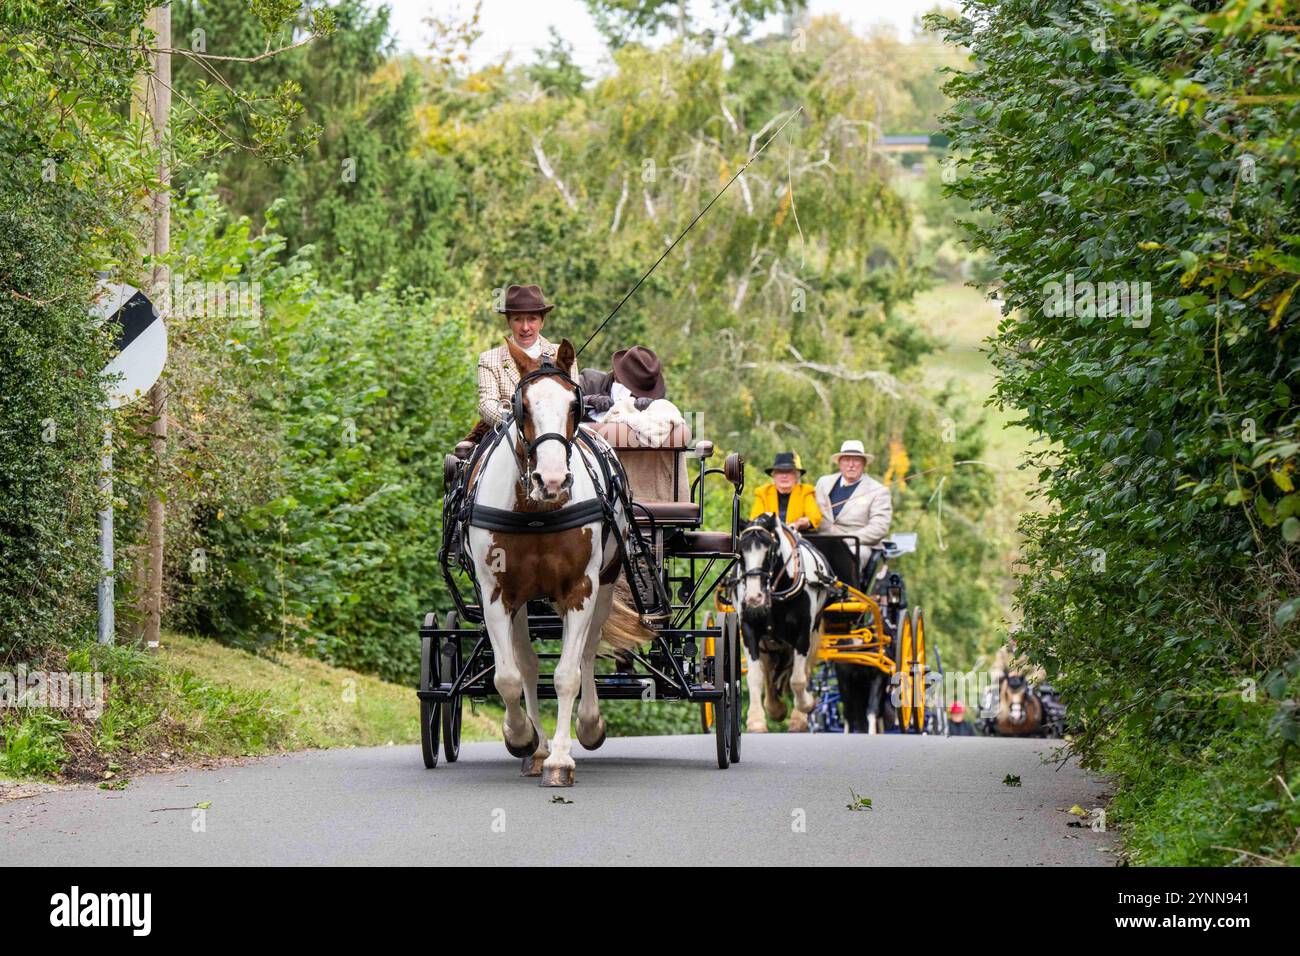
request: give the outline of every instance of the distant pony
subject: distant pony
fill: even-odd
[[[1038,697],[1023,674],[1009,672],[1002,678],[999,691],[999,704],[994,723],[995,732],[1001,736],[1027,736],[1043,734],[1043,707]]]
[[[816,636],[833,578],[827,559],[773,514],[767,512],[753,521],[739,536],[739,562],[733,586],[733,605],[740,613],[743,638],[749,663],[747,731],[760,734],[768,731],[764,712],[778,722],[786,717],[785,690],[792,692],[795,707],[788,722],[791,733],[808,731],[808,716],[816,702],[808,691],[810,658],[816,654]]]

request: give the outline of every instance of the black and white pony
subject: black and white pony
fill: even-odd
[[[787,686],[793,692],[794,706],[788,729],[794,733],[808,730],[808,715],[816,704],[808,689],[810,660],[815,655],[822,612],[827,603],[834,578],[826,558],[770,512],[759,517],[741,532],[738,543],[739,561],[733,587],[733,606],[739,611],[744,644],[749,663],[747,730],[752,733],[767,732],[764,711],[777,722],[787,715],[782,693]]]

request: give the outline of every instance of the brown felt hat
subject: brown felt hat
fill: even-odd
[[[545,314],[555,307],[554,304],[547,304],[539,286],[535,284],[525,285],[512,284],[508,287],[505,297],[504,306],[494,311],[505,314],[514,313],[538,313]]]
[[[643,346],[634,347],[613,353],[612,362],[614,379],[627,388],[634,396],[661,400],[667,392],[659,358],[653,351]]]

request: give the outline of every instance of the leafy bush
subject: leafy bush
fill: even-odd
[[[0,193],[0,658],[60,643],[93,629],[98,553],[95,545],[99,432],[103,421],[99,375],[109,356],[104,336],[91,327],[87,311],[93,277],[87,262],[66,240],[61,220],[38,205]]]
[[[472,425],[474,398],[462,305],[423,294],[399,294],[387,286],[359,296],[327,288],[311,266],[297,257],[282,265],[274,209],[264,230],[254,234],[248,219],[231,219],[212,195],[200,187],[177,210],[178,235],[183,237],[173,267],[192,279],[259,282],[261,314],[232,321],[223,317],[191,316],[178,333],[172,370],[173,415],[179,436],[168,469],[175,576],[171,592],[179,620],[200,631],[249,648],[285,642],[309,649],[325,660],[399,680],[413,680],[419,662],[415,628],[443,591],[436,555],[441,540],[442,458]]]

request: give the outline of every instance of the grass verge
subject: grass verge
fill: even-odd
[[[103,674],[103,709],[36,707],[0,707],[0,777],[68,782],[101,781],[102,786],[116,786],[135,773],[199,765],[230,758],[315,748],[414,743],[419,739],[418,702],[412,689],[293,654],[256,655],[209,641],[168,634],[156,655],[129,647],[104,647],[92,643],[50,653],[44,660],[27,663],[27,672],[75,672]],[[474,712],[467,706],[463,728],[463,740],[495,739],[500,720],[481,706]]]

